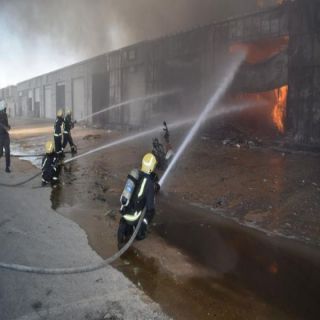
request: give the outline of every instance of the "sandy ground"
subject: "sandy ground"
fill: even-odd
[[[222,142],[229,136],[218,134],[207,128],[195,139],[191,147],[179,162],[164,186],[158,201],[158,214],[147,242],[138,242],[123,260],[114,265],[162,306],[167,313],[177,319],[295,319],[291,309],[287,312],[282,312],[286,307],[261,294],[253,294],[250,286],[243,288],[243,284],[237,286],[221,276],[227,270],[220,270],[229,254],[222,254],[222,264],[210,264],[207,258],[203,259],[199,253],[207,254],[198,247],[206,240],[198,238],[197,234],[205,233],[203,227],[210,231],[211,225],[221,225],[221,219],[236,225],[243,225],[245,230],[256,230],[272,239],[279,239],[278,248],[289,239],[294,239],[290,246],[307,245],[318,252],[319,238],[319,199],[320,185],[318,164],[319,158],[316,154],[312,155],[273,151],[269,146],[250,148],[245,144],[223,146]],[[151,149],[151,135],[138,141],[105,150],[94,155],[71,163],[64,167],[61,186],[46,195],[46,200],[53,210],[76,222],[87,234],[89,243],[100,256],[107,257],[116,250],[115,238],[118,218],[118,201],[126,176],[132,167],[139,167],[142,156]],[[95,147],[129,134],[95,129],[76,128],[73,132],[80,154]],[[29,131],[12,133],[12,139],[24,145],[25,150],[30,150],[46,140],[45,131],[49,137],[51,128],[41,124],[41,141],[34,139],[40,133]],[[36,170],[19,161],[14,161],[12,174],[6,176],[1,172],[1,181],[18,181]],[[274,274],[282,263],[273,261],[273,256],[262,262],[267,274],[257,274],[258,278]],[[173,145],[179,145],[184,132],[172,132]],[[183,207],[192,212],[184,228]],[[228,230],[228,237],[235,243],[243,242],[243,237],[233,238]],[[184,240],[189,231],[194,239],[194,244]],[[205,222],[208,216],[218,217],[220,222],[214,221]],[[36,179],[27,187],[38,187],[40,182]],[[184,206],[179,210],[174,206],[167,205],[180,203]],[[171,230],[174,222],[179,217],[178,226]],[[200,209],[205,212],[203,217],[198,216]],[[195,232],[190,227],[196,226],[199,230]],[[212,228],[208,236],[216,234]],[[200,295],[202,304],[196,302]],[[256,268],[261,268],[261,261]],[[258,279],[251,277],[253,282]],[[286,290],[283,295],[289,295]]]

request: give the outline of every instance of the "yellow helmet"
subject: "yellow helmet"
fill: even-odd
[[[143,157],[142,162],[142,164],[141,171],[148,174],[152,173],[155,169],[157,164],[157,161],[155,157],[152,153],[148,153]]]
[[[63,117],[64,113],[62,109],[59,109],[57,112],[57,117]]]
[[[45,145],[45,151],[48,155],[49,154],[53,153],[55,148],[54,146],[54,142],[52,141],[47,141]]]

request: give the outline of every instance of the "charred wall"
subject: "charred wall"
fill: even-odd
[[[209,35],[205,57],[205,78],[207,83],[214,82],[213,76],[218,72],[222,61],[232,52],[232,48],[236,46],[247,49],[251,51],[255,48],[262,47],[262,51],[269,50],[268,46],[270,46],[288,35],[288,25],[287,6],[283,5],[268,10],[229,20],[208,26],[209,30]],[[237,92],[256,92],[269,90],[279,87],[287,82],[287,52],[284,50],[272,55],[267,58],[254,61],[246,61],[242,66],[236,77],[233,86],[232,91]],[[212,88],[208,87],[209,93],[212,92]]]
[[[307,0],[309,1],[298,0],[291,4],[289,12],[289,30],[290,36],[288,78],[289,90],[287,114],[287,127],[289,135],[295,142],[305,144],[320,144],[320,2],[315,0]]]

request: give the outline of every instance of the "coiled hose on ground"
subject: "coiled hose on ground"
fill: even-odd
[[[89,265],[80,267],[68,268],[47,268],[28,266],[24,265],[12,264],[0,262],[0,268],[19,272],[39,274],[53,275],[57,275],[76,274],[85,273],[95,271],[103,268],[110,264],[119,258],[123,254],[127,251],[133,242],[140,228],[145,215],[146,209],[144,209],[141,215],[137,225],[131,237],[127,243],[118,251],[113,255],[105,260],[102,261],[96,264]]]

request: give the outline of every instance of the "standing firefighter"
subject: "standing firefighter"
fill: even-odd
[[[55,142],[54,148],[56,153],[59,158],[63,158],[64,156],[62,144],[62,129],[64,121],[63,116],[64,118],[64,114],[62,109],[59,109],[57,113],[57,116],[54,127],[54,144]]]
[[[141,170],[140,171],[136,169],[132,170],[129,175],[123,192],[120,198],[121,206],[120,211],[122,215],[119,225],[118,232],[118,246],[121,247],[128,241],[137,225],[142,212],[145,210],[145,215],[139,231],[137,235],[137,240],[143,240],[146,236],[147,229],[155,214],[155,194],[160,188],[157,175],[154,171],[157,165],[157,161],[154,155],[149,153],[143,157]]]
[[[5,155],[6,167],[5,171],[9,173],[11,172],[10,167],[10,139],[8,131],[12,128],[10,126],[8,123],[8,119],[6,111],[6,106],[4,101],[0,101],[0,159],[3,155],[3,148],[5,151]]]
[[[77,148],[73,141],[71,134],[71,131],[74,127],[75,121],[72,121],[72,115],[70,110],[67,110],[66,115],[64,119],[64,123],[63,142],[63,150],[69,142],[70,145],[72,154],[76,153],[77,152]]]
[[[45,145],[45,151],[46,153],[42,160],[42,185],[46,185],[50,183],[53,185],[57,184],[59,180],[60,167],[59,166],[59,160],[55,152],[54,147],[54,142],[52,141],[47,141]]]

